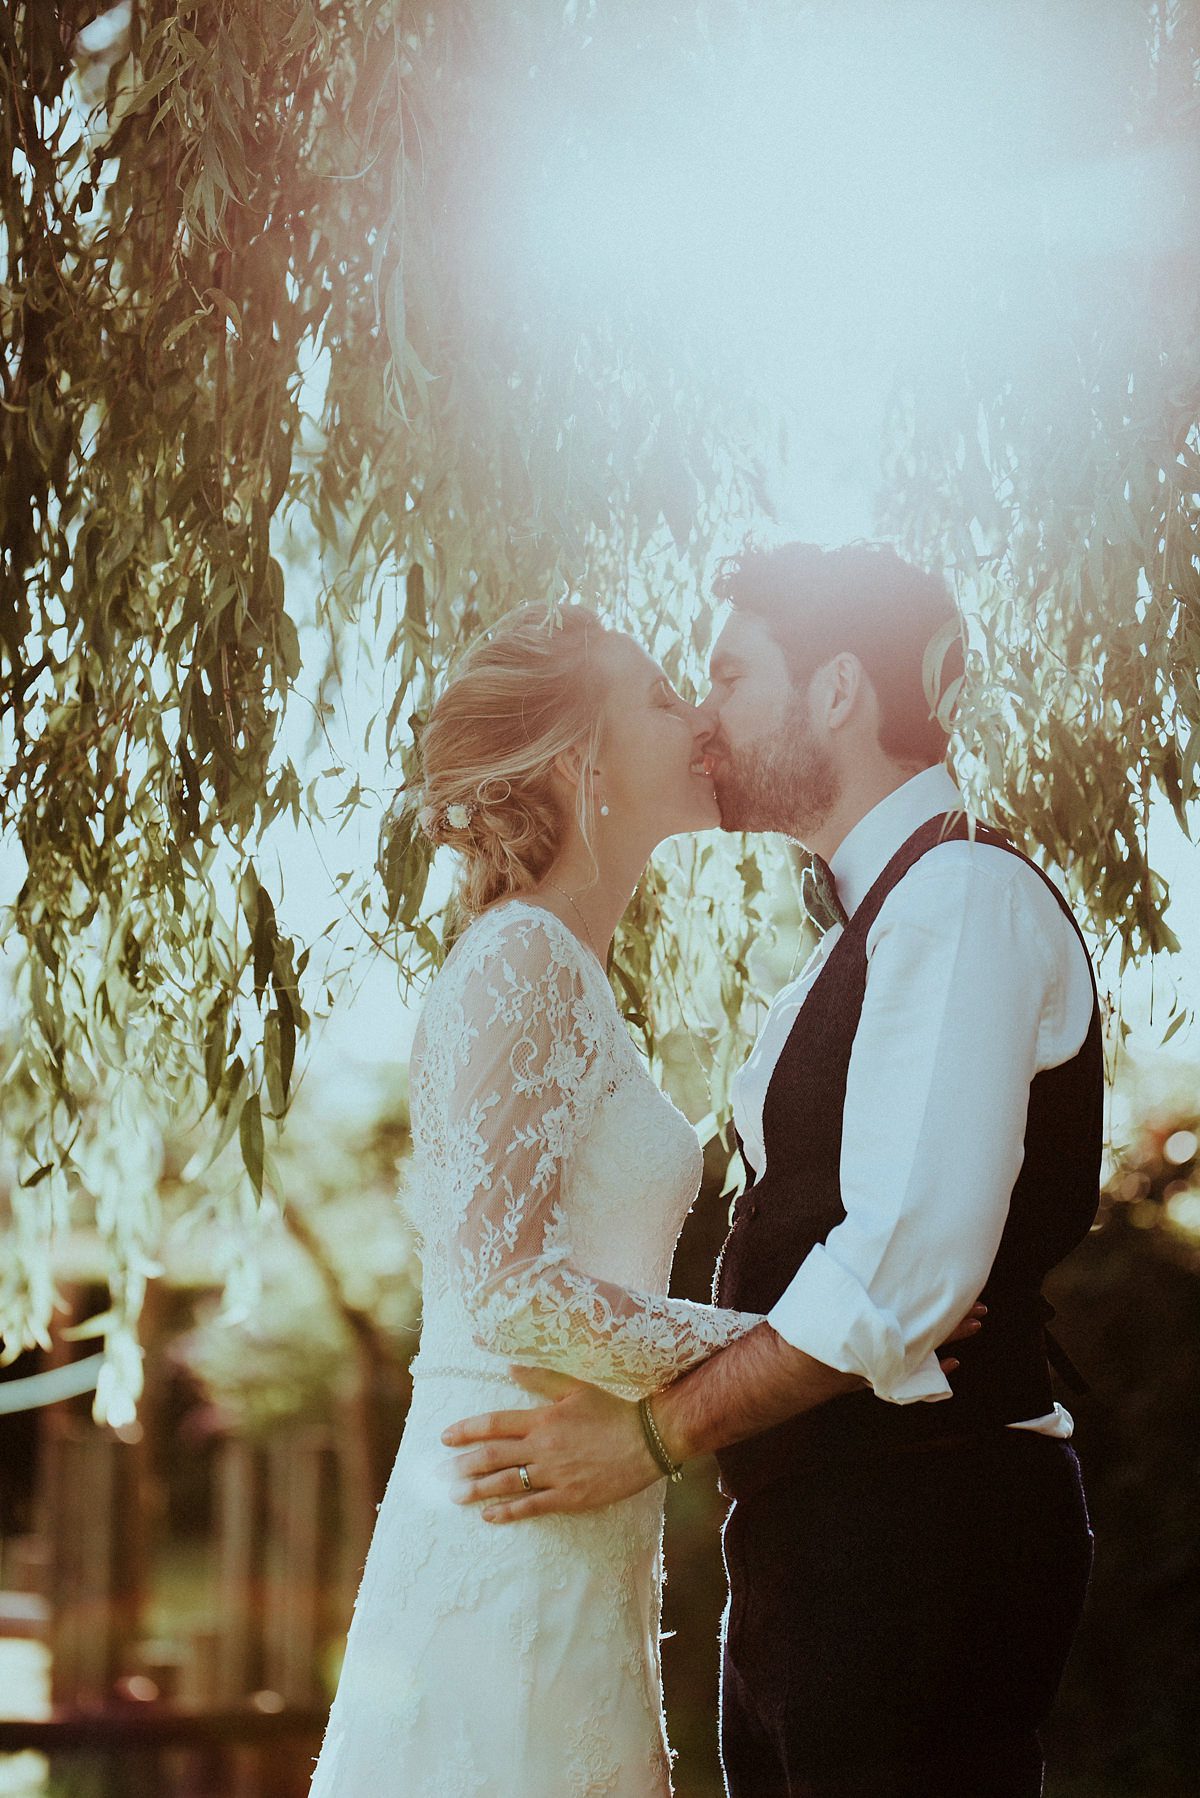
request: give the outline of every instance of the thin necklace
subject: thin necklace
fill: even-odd
[[[572,896],[546,876],[543,882],[561,895],[571,906],[583,927],[590,947],[594,956],[603,966],[603,962],[596,947],[586,920]]]

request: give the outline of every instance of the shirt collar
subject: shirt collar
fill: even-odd
[[[829,862],[839,896],[848,914],[852,916],[896,851],[925,822],[948,811],[960,810],[963,802],[958,787],[945,765],[939,764],[920,771],[878,803],[849,831]]]

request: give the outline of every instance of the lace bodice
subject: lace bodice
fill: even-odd
[[[515,899],[495,905],[464,932],[430,990],[414,1040],[410,1079],[415,1154],[406,1185],[406,1201],[422,1242],[425,1313],[422,1360],[479,1363],[479,1356],[558,1369],[632,1398],[655,1390],[759,1322],[759,1318],[665,1297],[674,1243],[698,1186],[702,1157],[693,1128],[656,1087],[621,1018],[601,967],[566,926],[544,908]]]

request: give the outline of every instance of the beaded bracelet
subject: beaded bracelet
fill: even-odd
[[[647,1447],[656,1465],[671,1482],[676,1483],[682,1480],[682,1468],[672,1461],[659,1433],[651,1410],[649,1397],[643,1397],[638,1403],[638,1412]]]

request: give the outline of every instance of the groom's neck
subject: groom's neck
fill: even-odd
[[[829,862],[851,831],[880,803],[919,771],[915,765],[896,761],[880,752],[878,756],[842,769],[837,797],[828,815],[817,825],[797,835],[804,847]]]

